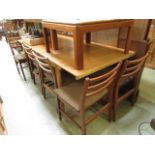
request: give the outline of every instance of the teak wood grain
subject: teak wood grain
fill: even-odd
[[[59,50],[52,50],[52,53],[48,53],[46,52],[46,48],[44,44],[40,45],[32,46],[32,49],[37,52],[43,55],[53,62],[56,66],[56,67],[61,68],[72,74],[76,79],[80,79],[98,71],[105,68],[110,66],[116,63],[129,58],[130,57],[134,55],[134,52],[130,50],[128,54],[124,54],[124,50],[120,48],[118,48],[111,46],[106,45],[92,42],[92,44],[84,44],[84,65],[82,70],[79,70],[75,68],[74,57],[73,48],[74,44],[73,43],[73,39],[70,37],[63,36],[59,36],[58,39],[59,42],[61,46],[60,45]]]

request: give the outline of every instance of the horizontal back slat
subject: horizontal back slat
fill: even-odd
[[[105,89],[108,89],[111,85],[117,73],[119,68],[120,68],[121,63],[118,64],[110,71],[94,78],[87,78],[86,81],[88,83],[88,87],[86,89],[86,97],[90,96],[95,95],[98,93],[99,93]]]
[[[97,95],[95,94],[99,93],[107,88],[111,83],[113,79],[112,79],[105,84],[104,85],[103,87],[100,87],[90,92],[88,92],[86,93],[86,97],[92,96],[93,95]]]
[[[102,88],[104,86],[110,81],[113,79],[116,73],[115,71],[112,75],[111,73],[111,76],[103,81],[102,81],[99,83],[91,85],[88,87],[88,91],[91,91]]]
[[[33,60],[31,61],[36,61],[34,56],[32,52],[32,48],[27,46],[23,43],[22,46],[29,59]]]
[[[143,65],[145,62],[145,61],[149,54],[148,53],[146,54],[142,57],[138,59],[134,60],[127,60],[125,63],[125,67],[123,73],[121,77],[122,79],[133,75],[137,73],[143,66]]]
[[[90,83],[94,83],[94,82],[102,80],[107,78],[108,77],[116,70],[120,67],[120,64],[119,64],[115,67],[113,68],[115,69],[113,69],[107,73],[104,74],[97,77],[91,78],[89,80]]]
[[[48,59],[38,54],[37,52],[33,51],[33,53],[35,57],[35,58],[39,65],[42,70],[48,73],[51,73],[52,75],[52,72],[48,63]]]

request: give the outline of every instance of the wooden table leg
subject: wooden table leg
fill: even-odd
[[[131,41],[131,37],[132,27],[130,26],[129,28],[128,26],[127,37],[125,48],[124,54],[125,52],[125,54],[129,53]]]
[[[49,54],[50,50],[50,46],[48,38],[48,31],[45,27],[43,30],[44,34],[45,44],[46,48],[46,52],[48,52]]]
[[[56,30],[50,30],[51,44],[52,42],[52,49],[57,50],[58,50],[58,41],[57,34]]]
[[[55,67],[56,80],[56,84],[58,88],[62,86],[62,80],[61,73],[61,69],[57,67]]]
[[[74,33],[74,50],[75,54],[74,52],[75,63],[76,69],[81,70],[79,69],[83,69],[83,33],[79,32],[81,31],[76,30]]]
[[[61,69],[57,67],[55,67],[56,80],[56,84],[59,89],[62,85],[62,80],[61,73]],[[61,108],[64,112],[65,110],[65,106],[63,102],[59,101],[57,102],[61,102],[57,104],[59,104],[58,107],[58,108]],[[59,107],[59,106],[60,106],[61,107]],[[59,110],[58,111],[59,113]]]
[[[91,32],[87,32],[86,35],[86,43],[89,44],[91,43]]]

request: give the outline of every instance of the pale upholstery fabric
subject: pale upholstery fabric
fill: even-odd
[[[77,81],[66,86],[54,90],[59,98],[60,98],[66,103],[70,105],[78,111],[80,110],[80,104],[83,91],[83,87],[84,85],[83,81],[79,80],[81,81]],[[106,95],[107,91],[108,90],[105,90],[95,95],[88,97],[87,98],[84,104],[85,104],[85,108],[87,108],[98,101],[100,99],[104,96]]]

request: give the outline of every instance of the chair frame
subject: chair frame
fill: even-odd
[[[40,77],[39,73],[34,72],[34,68],[38,69],[39,71],[39,67],[34,55],[33,56],[32,48],[27,45],[23,43],[22,42],[22,46],[24,50],[27,60],[28,64],[31,77],[35,85],[36,83],[36,78],[39,79],[40,79]]]
[[[21,68],[21,72],[24,79],[26,82],[26,78],[22,64],[27,62],[26,58],[21,60],[18,59],[17,61],[15,53],[16,48],[22,48],[22,44],[21,46],[17,41],[12,42],[10,41],[9,43],[12,54],[13,55],[17,70],[20,75],[20,70]],[[20,68],[19,70],[18,63],[20,67]]]
[[[54,89],[49,86],[50,83],[47,83],[45,80],[46,76],[46,73],[51,75],[51,81],[49,81],[53,83],[51,84],[54,84],[55,88],[57,87],[56,76],[54,63],[53,65],[52,62],[47,58],[41,55],[35,51],[32,52],[35,57],[36,60],[38,64],[39,68],[41,83],[42,92],[45,99],[46,99],[46,91],[47,89],[49,93],[50,92],[52,95],[56,96],[55,95]]]
[[[146,53],[145,55],[140,58],[133,60],[126,60],[122,65],[122,67],[119,74],[118,74],[114,88],[114,92],[113,111],[113,118],[114,122],[116,119],[116,109],[119,103],[124,100],[124,99],[128,97],[132,97],[131,100],[131,105],[134,105],[135,101],[136,102],[139,90],[138,91],[139,83],[139,76],[138,76],[141,71],[142,73],[142,70],[144,67],[145,62],[147,57],[148,57],[149,53]],[[126,92],[121,96],[119,96],[119,92],[120,86],[121,81],[129,78],[130,77],[135,77],[133,83],[134,81],[134,87],[129,90]]]
[[[77,125],[81,130],[82,134],[86,134],[86,126],[91,122],[105,111],[109,110],[109,120],[110,122],[113,116],[112,111],[113,92],[114,81],[118,71],[121,65],[121,63],[120,63],[110,71],[106,73],[96,77],[92,78],[87,77],[84,82],[83,93],[80,100],[80,111],[75,110],[74,108],[70,106],[71,109],[75,111],[75,112],[80,118],[80,123],[79,123],[76,121],[70,116],[65,112],[64,104],[69,106],[70,105],[65,102],[67,101],[63,101],[63,99],[57,94],[58,107],[59,113],[59,119],[61,122],[62,118],[62,113],[67,118]],[[100,92],[107,89],[108,90],[107,97],[108,101],[105,106],[104,104],[102,107],[102,108],[97,111],[92,115],[87,118],[85,116],[85,111],[87,110],[85,107],[85,102],[88,96],[96,95],[99,91]],[[99,81],[103,80],[102,81],[102,82]]]

